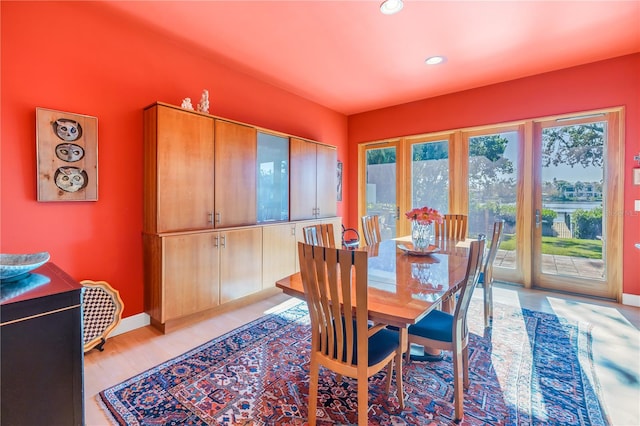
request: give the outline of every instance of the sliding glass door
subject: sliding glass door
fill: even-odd
[[[362,215],[379,215],[381,239],[395,238],[397,234],[397,225],[399,209],[397,197],[398,176],[397,164],[398,148],[396,142],[383,142],[365,147],[363,153],[364,166],[362,170],[365,174],[360,178],[364,183],[364,194],[360,194],[364,202],[361,206]]]
[[[585,116],[567,117],[537,122],[535,126],[534,152],[536,179],[533,250],[533,284],[540,287],[603,297],[612,297],[615,291],[611,284],[617,275],[619,237],[618,224],[621,220],[616,213],[622,211],[618,195],[619,165],[616,158],[620,155],[617,133],[618,115],[611,113],[599,113]]]
[[[502,240],[494,265],[495,275],[514,280],[523,279],[518,272],[521,268],[522,250],[522,232],[517,232],[520,222],[518,213],[523,209],[519,202],[518,190],[523,186],[518,184],[522,174],[519,166],[522,152],[523,126],[511,126],[503,128],[492,128],[469,132],[463,132],[463,141],[468,153],[468,236],[475,237],[479,234],[485,234],[490,240],[494,221],[501,219],[505,221]]]
[[[495,279],[535,287],[616,299],[620,297],[622,279],[623,159],[623,109],[615,109],[511,123],[401,138],[394,141],[360,145],[360,214],[379,214],[384,223],[385,239],[409,234],[409,223],[403,213],[414,207],[425,206],[436,208],[442,213],[466,214],[468,218],[468,238],[483,233],[490,237],[495,219],[505,220],[504,234],[494,266]]]

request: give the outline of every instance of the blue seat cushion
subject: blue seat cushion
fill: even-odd
[[[408,331],[409,334],[443,342],[452,342],[452,335],[453,315],[439,310],[434,310],[414,325],[409,326]]]
[[[369,338],[368,343],[368,365],[370,366],[381,361],[391,353],[396,351],[399,346],[399,332],[387,329],[382,329]],[[357,347],[355,353],[357,354]]]
[[[480,272],[479,274],[478,285],[484,283],[484,272]]]
[[[399,335],[398,331],[386,329],[381,329],[368,339],[368,365],[371,366],[381,361],[391,353],[395,352],[399,346]],[[354,319],[353,325],[354,337],[354,342],[355,342],[352,361],[352,365],[357,365],[357,356],[358,352],[356,323]],[[346,353],[343,357],[343,361],[346,361]],[[336,352],[333,357],[337,356]]]

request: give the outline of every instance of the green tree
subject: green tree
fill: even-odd
[[[592,123],[569,126],[563,126],[545,129],[542,133],[542,163],[543,167],[563,165],[568,165],[572,167],[579,164],[583,167],[595,166],[602,167],[603,163],[603,155],[605,132],[605,127],[603,122]]]
[[[396,163],[396,150],[393,148],[382,148],[380,149],[373,149],[367,151],[367,165],[379,164]]]

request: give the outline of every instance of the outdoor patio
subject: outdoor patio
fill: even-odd
[[[604,261],[597,259],[592,259],[575,257],[560,255],[554,255],[542,254],[542,271],[546,274],[552,274],[576,276],[594,279],[602,278],[604,275]],[[495,261],[494,266],[509,268],[516,268],[515,251],[498,250]]]

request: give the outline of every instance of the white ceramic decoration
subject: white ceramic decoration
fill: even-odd
[[[207,89],[204,89],[199,104],[198,102],[197,110],[200,112],[204,113],[208,113],[209,111],[209,93]]]
[[[187,109],[190,110],[194,110],[191,100],[191,98],[187,97],[182,100],[181,108]]]

